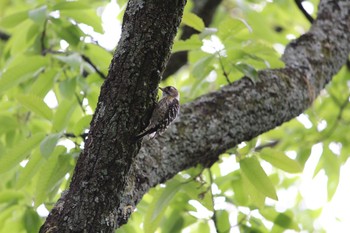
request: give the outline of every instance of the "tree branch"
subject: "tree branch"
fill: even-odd
[[[295,0],[295,2],[300,11],[301,11],[307,20],[311,23],[313,23],[314,19],[313,18],[305,9],[302,5],[303,0]]]
[[[342,116],[345,110],[349,103],[350,94],[348,94],[343,102],[341,103],[339,111],[334,123],[333,124],[327,132],[326,130],[326,133],[322,135],[318,141],[319,142],[321,142],[329,138],[334,132],[338,126],[341,120],[342,120]]]
[[[122,37],[112,63],[109,75],[102,88],[97,109],[91,124],[91,128],[84,151],[79,158],[69,190],[59,199],[40,232],[110,232],[127,221],[132,210],[150,188],[169,179],[182,170],[200,164],[207,167],[216,161],[221,153],[243,141],[252,139],[258,135],[276,127],[302,113],[337,72],[345,62],[350,51],[350,1],[321,0],[318,16],[309,32],[289,44],[282,58],[286,65],[284,69],[264,70],[258,73],[260,81],[254,85],[248,78],[244,78],[182,106],[180,116],[164,135],[156,139],[144,142],[138,153],[139,145],[131,144],[130,139],[145,127],[155,96],[155,92],[165,60],[170,52],[169,46],[175,34],[185,1],[166,0],[149,0],[145,5],[135,0],[130,0],[125,13]]]
[[[93,68],[96,72],[101,78],[105,79],[107,78],[104,73],[99,70],[96,65],[92,62],[90,58],[83,54],[81,55],[83,60],[93,67]]]
[[[128,179],[128,184],[123,192],[123,202],[133,205],[137,204],[142,197],[150,188],[171,178],[180,171],[200,164],[207,166],[216,161],[221,153],[243,141],[249,140],[282,124],[297,116],[307,109],[319,93],[345,63],[350,50],[350,1],[321,0],[318,16],[308,33],[302,36],[288,45],[283,56],[286,67],[282,69],[264,70],[258,73],[260,81],[254,85],[247,77],[224,87],[217,91],[200,97],[192,102],[181,106],[180,118],[160,137],[144,142],[140,152],[136,157],[129,172],[125,175]]]
[[[312,16],[306,11],[302,4],[302,2],[305,0],[295,0],[295,2],[298,8],[309,22],[312,24],[314,20]],[[349,71],[350,71],[350,62],[349,58],[346,62],[346,66]]]
[[[40,42],[41,49],[41,53],[44,57],[47,54],[60,54],[69,55],[72,53],[70,52],[66,52],[53,50],[49,48],[46,48],[45,43],[46,33],[48,21],[48,19],[47,19],[44,21],[43,30],[41,33]],[[83,54],[81,54],[82,59],[91,66],[95,71],[102,79],[106,79],[106,77],[104,73],[98,69],[98,67],[92,62],[90,58]],[[85,70],[83,70],[83,76],[86,77],[88,72]]]

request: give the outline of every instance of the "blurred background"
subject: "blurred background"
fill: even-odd
[[[41,225],[63,190],[67,189],[77,157],[84,146],[84,141],[97,103],[100,87],[108,73],[108,68],[120,36],[122,19],[127,2],[123,1],[0,0],[0,232],[37,232]],[[348,161],[350,145],[349,69],[345,65],[307,111],[289,122],[225,152],[209,170],[198,167],[183,171],[171,180],[150,190],[144,197],[129,221],[116,232],[336,232],[348,232],[350,228],[350,184],[350,165]],[[296,3],[315,19],[319,1],[266,0],[188,0],[182,23],[173,46],[173,54],[163,75],[161,86],[173,85],[180,91],[182,104],[190,101],[203,94],[216,90],[245,76],[257,82],[257,70],[279,68],[284,66],[280,59],[286,45],[292,40],[307,32],[311,24]]]

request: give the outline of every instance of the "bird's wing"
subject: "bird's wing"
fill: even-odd
[[[163,132],[165,131],[165,130],[176,117],[179,111],[179,101],[176,99],[174,98],[169,101],[167,101],[166,105],[167,105],[164,109],[164,111],[161,111],[162,115],[155,125],[154,125],[156,129],[158,135]]]

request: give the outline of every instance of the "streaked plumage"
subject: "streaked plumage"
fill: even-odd
[[[164,88],[160,88],[163,93],[162,98],[157,104],[151,116],[150,123],[146,129],[140,134],[136,136],[136,141],[147,135],[151,138],[153,138],[163,133],[166,129],[176,117],[179,111],[180,106],[179,101],[179,94],[176,88],[171,86],[169,86]]]

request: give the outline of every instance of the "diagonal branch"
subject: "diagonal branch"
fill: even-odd
[[[302,36],[288,45],[283,56],[286,67],[282,69],[264,70],[258,73],[260,81],[254,85],[247,77],[224,87],[217,91],[203,96],[190,103],[183,105],[178,121],[170,127],[164,135],[156,139],[145,142],[132,165],[132,169],[126,175],[128,179],[128,184],[125,188],[123,202],[127,205],[135,206],[146,192],[150,188],[171,178],[180,171],[199,164],[207,166],[216,161],[221,153],[243,141],[249,140],[286,122],[300,114],[309,107],[313,100],[344,64],[350,51],[350,0],[343,1],[331,0],[321,0],[318,16],[308,33]]]
[[[302,4],[303,0],[295,0],[295,2],[300,11],[301,11],[307,20],[311,23],[313,23],[314,19],[313,18],[305,9]]]
[[[65,52],[61,51],[53,50],[49,48],[46,48],[45,43],[48,20],[47,18],[44,22],[43,29],[43,30],[41,33],[40,41],[41,53],[44,57],[47,54],[61,54],[68,55],[72,53],[70,52]],[[106,79],[106,77],[104,73],[93,63],[89,57],[83,54],[81,56],[83,60],[87,63],[92,66],[92,67],[95,71],[102,79]],[[87,72],[84,70],[83,72],[86,74]]]
[[[217,91],[203,96],[183,106],[178,121],[170,127],[164,135],[155,140],[145,141],[140,150],[140,144],[131,143],[130,138],[140,132],[149,118],[146,113],[150,111],[156,95],[154,92],[160,80],[160,75],[170,51],[170,47],[182,14],[185,0],[148,0],[146,5],[143,1],[130,0],[124,16],[122,36],[112,62],[108,77],[102,87],[98,105],[84,149],[78,160],[69,190],[63,195],[51,212],[40,232],[109,232],[125,223],[135,206],[150,188],[173,177],[178,172],[198,164],[209,166],[216,161],[221,153],[240,142],[251,139],[262,133],[274,128],[302,113],[331,79],[346,61],[350,48],[350,0],[321,0],[318,16],[309,32],[287,46],[283,58],[286,65],[285,69],[263,70],[258,73],[260,81],[254,85],[248,78],[244,78]]]

